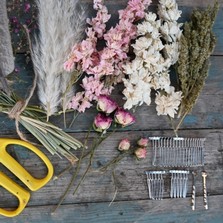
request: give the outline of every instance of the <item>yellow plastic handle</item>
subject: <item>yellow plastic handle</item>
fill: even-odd
[[[21,140],[15,139],[1,138],[0,141],[0,163],[1,163],[5,166],[25,184],[30,190],[35,191],[39,189],[47,183],[51,178],[53,174],[53,167],[50,161],[49,160],[41,151],[31,144],[27,142]],[[38,157],[42,159],[42,160],[45,164],[47,166],[48,172],[45,178],[41,179],[39,179],[35,178],[28,173],[14,158],[7,153],[6,148],[7,146],[12,144],[15,145],[19,145],[29,149],[30,150],[35,153]],[[9,185],[7,188],[9,189]],[[0,181],[2,181],[1,178]]]
[[[2,208],[0,208],[0,214],[7,217],[13,217],[21,213],[25,207],[28,202],[30,198],[30,193],[14,182],[11,179],[1,172],[0,173],[0,186],[4,187],[4,188],[17,197],[19,201],[19,205],[17,209],[10,211],[11,210],[6,210]]]

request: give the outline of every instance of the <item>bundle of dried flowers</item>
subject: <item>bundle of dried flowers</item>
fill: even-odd
[[[26,106],[24,110],[18,117],[14,117],[18,119],[18,122],[24,126],[52,155],[56,154],[60,157],[63,156],[67,158],[72,164],[79,159],[73,154],[71,150],[73,149],[75,150],[84,147],[82,143],[63,131],[63,130],[50,123],[45,121],[46,114],[43,110],[36,106]],[[14,94],[8,95],[2,91],[0,91],[0,112],[7,114],[11,117],[12,110],[17,103],[22,101]],[[20,132],[20,137],[23,138],[23,137]],[[16,112],[15,115],[16,116]]]
[[[81,66],[82,70],[86,72],[89,76],[84,77],[81,87],[85,90],[77,93],[73,98],[69,106],[71,108],[80,112],[84,112],[86,108],[92,107],[92,101],[97,100],[100,95],[110,95],[114,85],[118,82],[120,82],[123,76],[122,67],[123,62],[128,58],[127,55],[129,48],[130,41],[136,37],[136,26],[134,22],[145,17],[145,10],[151,1],[149,0],[130,0],[127,7],[123,10],[119,10],[119,22],[113,29],[113,27],[105,33],[106,23],[109,20],[110,16],[107,9],[102,0],[94,0],[94,9],[97,10],[97,14],[95,18],[86,21],[92,26],[86,30],[87,38],[80,43],[75,45],[67,61],[64,65],[64,68],[68,71],[72,71],[77,65]],[[99,39],[104,39],[106,43],[106,47],[101,50],[97,50],[97,44]]]
[[[147,13],[143,22],[137,25],[137,32],[138,38],[133,46],[135,55],[135,59],[130,62],[127,62],[124,66],[124,72],[128,75],[123,80],[125,87],[123,93],[127,101],[124,103],[124,108],[130,109],[133,107],[139,106],[145,103],[150,106],[151,100],[151,91],[152,89],[156,91],[156,96],[155,100],[157,113],[159,115],[168,115],[172,118],[176,114],[181,101],[181,92],[175,92],[175,88],[171,85],[169,71],[170,66],[171,66],[177,62],[179,53],[178,52],[179,44],[178,44],[181,34],[180,28],[182,24],[176,23],[181,14],[175,0],[167,0],[169,1],[160,0],[158,10],[159,20],[155,13]]]
[[[212,27],[214,23],[217,13],[218,9],[218,5],[216,2],[213,7],[210,7],[205,10],[194,10],[192,14],[190,22],[185,23],[182,38],[181,36],[180,44],[179,59],[177,63],[176,69],[179,80],[180,87],[183,95],[179,113],[180,120],[175,130],[176,133],[185,117],[192,109],[205,83],[205,80],[208,74],[209,64],[209,58],[214,48],[216,43],[216,39],[212,31]]]
[[[80,5],[78,0],[72,1],[74,0],[36,0],[39,13],[38,17],[39,29],[39,34],[36,38],[35,44],[33,48],[33,58],[34,68],[38,76],[38,93],[39,99],[43,107],[46,111],[48,117],[56,112],[61,103],[64,111],[68,103],[73,95],[72,83],[76,80],[79,75],[79,71],[75,71],[71,74],[66,72],[63,68],[64,61],[72,46],[81,41],[85,25],[86,13],[84,9]]]

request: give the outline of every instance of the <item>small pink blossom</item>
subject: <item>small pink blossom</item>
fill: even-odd
[[[135,121],[135,117],[129,112],[121,108],[119,108],[117,112],[115,114],[115,120],[117,123],[122,125],[122,127],[125,127],[134,123]]]
[[[109,114],[113,112],[118,106],[116,102],[106,95],[100,95],[98,98],[97,108],[101,111],[106,113]]]
[[[144,147],[146,147],[148,144],[148,139],[146,138],[140,138],[137,142],[138,145]]]
[[[109,117],[103,114],[100,113],[95,117],[93,126],[95,130],[95,131],[102,132],[106,131],[111,125],[112,121],[113,121],[112,118]]]
[[[29,3],[25,3],[24,8],[25,13],[29,12],[29,11],[31,7]]]
[[[138,159],[142,159],[146,158],[147,151],[146,148],[142,148],[140,147],[136,149],[134,153],[137,158]]]
[[[86,99],[84,99],[79,106],[77,110],[79,111],[77,112],[85,112],[86,109],[91,107],[93,105]]]
[[[83,99],[83,93],[82,92],[78,92],[72,99],[68,106],[68,109],[72,109],[71,108],[75,110],[77,110],[80,104],[80,103]]]
[[[129,139],[125,138],[126,139],[122,139],[119,144],[118,149],[118,150],[122,151],[126,151],[130,149],[130,143]]]

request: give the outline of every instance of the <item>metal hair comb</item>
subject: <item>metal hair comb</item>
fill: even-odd
[[[167,172],[165,171],[146,171],[147,178],[147,182],[149,194],[149,198],[153,200],[161,200],[163,198],[164,188],[164,180],[163,175]]]
[[[188,167],[203,166],[204,164],[204,146],[205,138],[187,138],[175,137],[171,138],[165,137],[150,137],[149,139],[151,140],[153,148],[153,160],[152,164],[155,166],[170,167]]]
[[[169,171],[171,174],[171,184],[170,197],[173,198],[186,198],[187,190],[187,183],[188,179],[189,171],[179,170],[171,170]]]

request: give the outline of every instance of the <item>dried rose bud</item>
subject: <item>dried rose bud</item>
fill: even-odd
[[[102,95],[98,97],[97,109],[100,111],[104,112],[108,114],[112,113],[118,106],[116,102],[109,97],[105,95]]]
[[[144,147],[146,147],[148,144],[148,139],[146,138],[140,138],[137,142],[138,145]]]
[[[135,118],[132,114],[125,110],[121,108],[119,108],[115,114],[115,120],[117,123],[122,125],[122,127],[125,127],[134,123],[135,122]]]
[[[142,148],[140,147],[136,149],[134,153],[137,158],[138,159],[142,159],[146,158],[147,151],[146,148]]]
[[[96,131],[101,132],[102,132],[106,130],[110,127],[112,122],[112,118],[106,116],[100,113],[95,117],[93,126]]]
[[[126,138],[124,139],[122,139],[119,144],[118,149],[118,150],[122,151],[126,151],[129,150],[130,146],[130,141]]]

